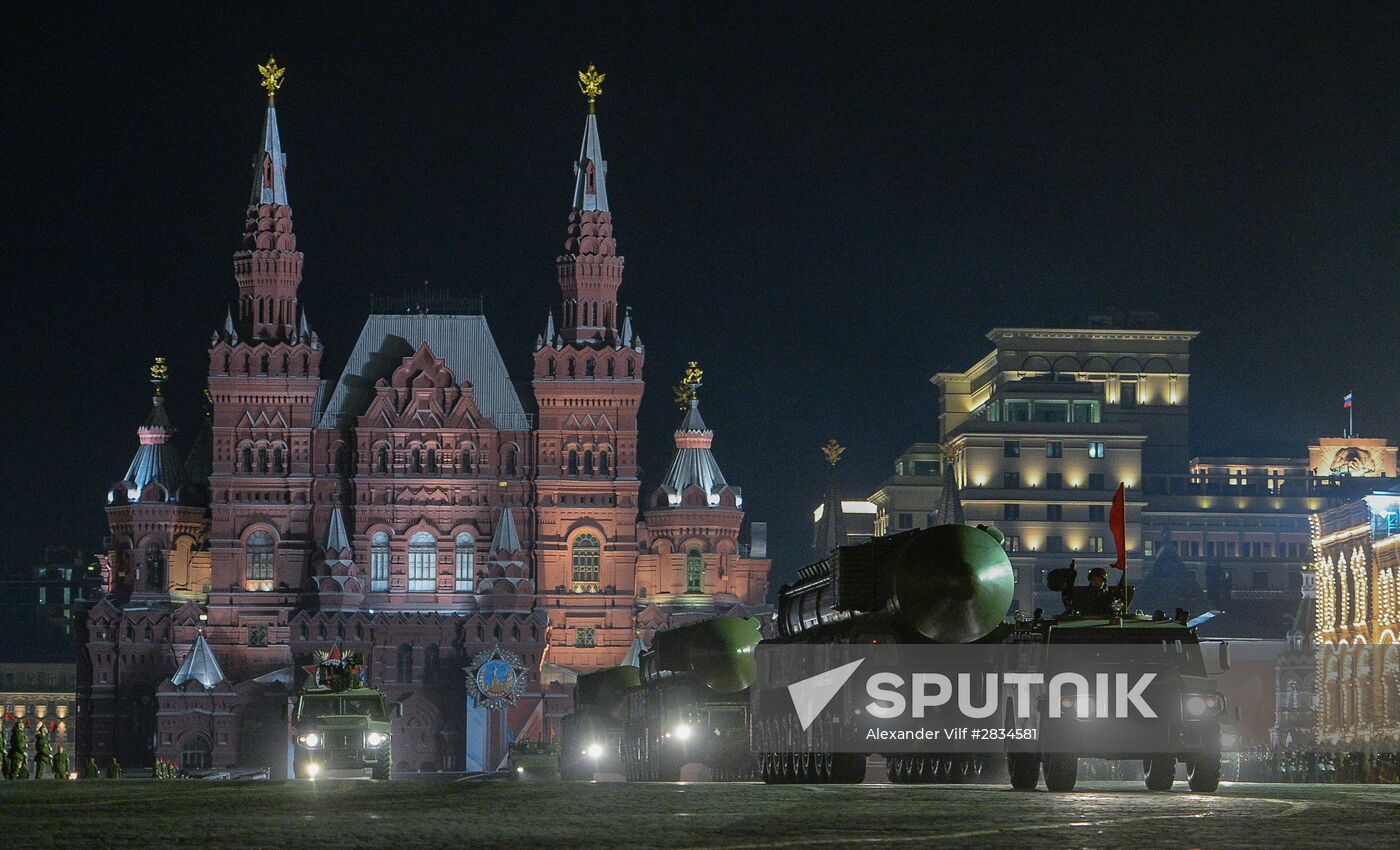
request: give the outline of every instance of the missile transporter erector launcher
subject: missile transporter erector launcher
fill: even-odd
[[[629,781],[676,781],[686,763],[706,764],[716,780],[752,779],[758,765],[749,743],[749,687],[755,676],[754,648],[761,638],[759,621],[750,618],[723,616],[655,634],[652,647],[639,656],[641,685],[626,691],[625,716],[620,742],[620,755],[624,774]]]
[[[627,710],[626,695],[642,683],[638,666],[624,665],[581,675],[576,682],[573,712],[562,719],[560,730],[560,776],[566,780],[589,780],[596,773],[621,773],[620,749],[622,732]]]
[[[1001,642],[1008,628],[1003,622],[1014,594],[1014,572],[1002,546],[1003,534],[988,526],[943,525],[875,539],[860,545],[839,547],[830,557],[802,569],[796,581],[780,589],[777,636],[769,644],[921,644]],[[811,752],[830,731],[819,722],[806,731],[804,747],[783,737],[795,734],[791,726],[753,729],[754,744],[760,751],[760,774],[766,782],[862,782],[866,759],[865,753]],[[887,757],[889,776],[896,782],[952,781],[990,761],[969,755],[900,754]],[[775,684],[761,687],[757,699],[790,700],[785,688]],[[823,671],[783,671],[782,681],[794,681]]]

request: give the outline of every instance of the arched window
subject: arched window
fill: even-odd
[[[593,475],[593,454],[592,450],[585,450],[583,457],[583,475]]]
[[[595,359],[590,358],[585,361],[585,375],[588,377],[595,377]]]
[[[333,462],[333,469],[336,474],[344,474],[348,472],[348,451],[344,445],[339,445],[334,449]]]
[[[610,474],[609,456],[608,451],[604,450],[599,452],[598,467],[598,471],[600,475],[606,476]]]
[[[702,589],[704,570],[701,552],[697,549],[690,549],[687,554],[687,593],[701,593]]]
[[[460,472],[465,475],[473,474],[473,469],[472,452],[471,448],[466,448],[461,451]]]
[[[611,378],[615,376],[615,362],[612,358],[608,358],[606,366],[606,375]]]
[[[249,590],[271,590],[273,585],[275,540],[270,532],[259,530],[250,535],[246,544],[246,578],[245,587]]]
[[[556,362],[555,358],[551,357],[547,359],[547,377],[555,377],[556,373]],[[547,345],[550,341],[546,341]]]
[[[576,363],[574,358],[570,357],[568,360],[567,370],[567,374],[569,378],[575,377],[576,371]]]
[[[408,557],[408,591],[413,592],[431,592],[435,590],[436,568],[436,540],[433,535],[427,532],[418,532],[410,538]]]
[[[504,474],[507,476],[514,476],[517,474],[516,451],[512,446],[506,449],[504,457]]]
[[[411,471],[414,473],[422,473],[422,454],[420,448],[413,448],[411,455]]]
[[[468,592],[473,590],[474,568],[474,541],[470,533],[462,532],[456,536],[454,549],[455,571],[455,589],[460,592]]]
[[[183,745],[181,753],[181,768],[186,771],[203,770],[211,768],[212,764],[212,750],[209,741],[203,737],[195,736]]]
[[[568,455],[567,474],[571,476],[578,475],[579,471],[579,459],[577,450],[570,450]]]
[[[246,473],[253,473],[253,457],[251,447],[245,446],[242,451],[242,471]]]
[[[589,532],[577,536],[573,542],[571,552],[572,574],[572,593],[595,593],[600,591],[600,564],[601,546],[598,538]]]
[[[429,644],[425,647],[424,658],[423,681],[428,682],[433,682],[437,680],[440,657],[440,647],[436,644]]]
[[[635,362],[629,358],[627,362],[627,377],[635,377]]]
[[[374,534],[371,539],[370,572],[370,591],[387,591],[389,582],[390,542],[388,534],[382,530]]]
[[[437,466],[437,456],[435,448],[429,448],[427,451],[427,471],[430,473],[435,473],[438,471]]]
[[[377,471],[381,473],[387,473],[389,469],[389,452],[387,446],[381,446],[378,451]]]
[[[273,472],[281,475],[284,471],[284,462],[283,449],[279,446],[273,448]]]
[[[258,472],[261,474],[267,474],[269,470],[268,455],[267,449],[261,446],[258,450]]]
[[[413,682],[413,647],[408,644],[402,644],[397,647],[396,662],[396,677],[398,682],[403,683]]]
[[[149,589],[160,589],[164,586],[165,561],[163,553],[159,544],[152,542],[145,547],[144,556],[145,582]]]
[[[270,360],[268,354],[262,354],[260,361],[260,374],[266,376],[269,372]]]

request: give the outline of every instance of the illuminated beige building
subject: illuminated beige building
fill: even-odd
[[[867,501],[875,508],[873,533],[876,537],[908,530],[928,527],[938,522],[937,511],[942,492],[943,454],[937,443],[915,443],[896,460],[893,475],[886,479]]]
[[[1312,520],[1316,597],[1314,641],[1318,651],[1317,743],[1324,748],[1358,754],[1359,761],[1355,768],[1369,773],[1378,754],[1392,754],[1400,749],[1400,649],[1395,645],[1400,626],[1400,490],[1373,493],[1316,514]]]
[[[1097,328],[1081,329],[996,328],[987,335],[996,347],[965,372],[940,372],[932,380],[941,392],[939,440],[953,451],[967,522],[994,524],[1004,532],[1018,581],[1015,605],[1026,612],[1038,607],[1058,610],[1059,597],[1044,588],[1044,574],[1076,558],[1082,578],[1092,566],[1107,566],[1116,556],[1106,520],[1119,482],[1127,486],[1125,521],[1130,571],[1139,569],[1145,501],[1141,491],[1144,471],[1184,470],[1188,458],[1189,344],[1196,332]]]

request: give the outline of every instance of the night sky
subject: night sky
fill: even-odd
[[[326,376],[337,375],[367,313],[367,294],[431,281],[484,297],[490,324],[510,370],[527,375],[532,342],[558,298],[552,263],[562,244],[585,108],[574,74],[592,61],[608,75],[598,110],[619,250],[628,258],[623,290],[648,354],[642,441],[647,493],[664,471],[678,414],[669,391],[689,358],[706,368],[702,405],[725,476],[744,488],[749,519],[765,520],[783,574],[804,563],[825,473],[818,447],[832,436],[850,447],[841,469],[847,497],[866,497],[909,443],[937,438],[934,371],[965,368],[988,351],[992,326],[1072,325],[1111,309],[1153,309],[1172,327],[1202,332],[1193,347],[1193,451],[1303,456],[1310,438],[1342,431],[1344,392],[1355,391],[1358,431],[1400,439],[1396,284],[1400,261],[1400,10],[1287,4],[881,5],[764,4],[767,10],[552,4],[536,14],[399,4],[367,6],[261,3],[206,8],[39,9],[11,19],[5,78],[5,386],[11,424],[4,464],[3,563],[23,566],[51,542],[96,548],[104,531],[104,490],[124,473],[150,402],[145,368],[156,353],[171,359],[170,403],[188,448],[206,368],[206,343],[236,295],[230,256],[239,247],[264,102],[254,65],[272,53],[289,71],[277,102],[296,232],[307,262],[300,297],[327,348]]]

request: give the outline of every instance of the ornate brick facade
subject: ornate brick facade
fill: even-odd
[[[569,698],[566,684],[576,672],[619,663],[641,631],[657,621],[655,600],[667,594],[677,552],[698,551],[705,564],[699,591],[679,594],[690,617],[764,603],[768,561],[738,557],[741,513],[736,489],[697,498],[686,491],[647,515],[653,534],[641,519],[637,415],[643,392],[644,348],[617,296],[624,268],[614,238],[596,117],[588,115],[563,253],[555,260],[562,301],[558,330],[552,312],[533,354],[533,400],[520,398],[483,315],[449,299],[371,314],[339,378],[321,379],[322,344],[298,303],[303,261],[293,230],[276,109],[269,98],[242,248],[233,257],[239,300],[210,342],[208,384],[212,408],[208,431],[184,466],[175,458],[169,421],[158,397],[131,471],[109,494],[111,593],[89,616],[87,654],[80,672],[81,754],[141,766],[157,755],[192,765],[271,767],[274,777],[286,774],[286,707],[313,652],[337,645],[364,654],[370,682],[403,707],[394,728],[396,769],[462,769],[468,747],[463,669],[474,654],[497,645],[520,654],[538,677],[506,723],[515,736],[545,735]],[[179,673],[196,655],[219,672],[212,679]],[[485,747],[490,765],[505,756],[499,737]]]

